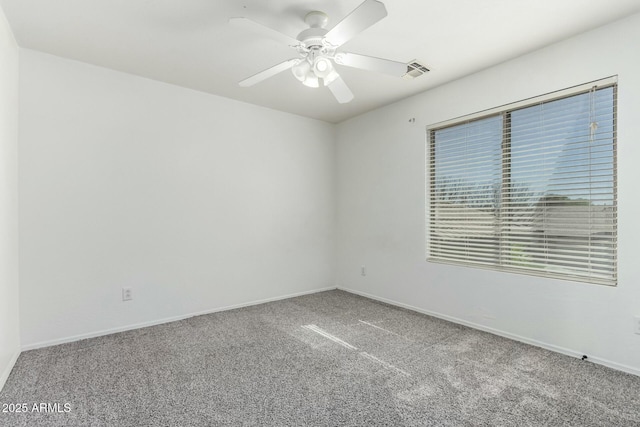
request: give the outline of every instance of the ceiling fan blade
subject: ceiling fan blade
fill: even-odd
[[[300,41],[296,39],[248,18],[240,17],[229,19],[229,24],[235,27],[261,35],[283,43],[290,46],[296,46],[300,45]]]
[[[332,28],[325,36],[326,41],[335,47],[340,46],[362,31],[368,28],[388,15],[384,4],[376,0],[366,0],[355,9],[341,21]]]
[[[400,77],[406,74],[408,69],[407,64],[401,62],[351,53],[341,52],[335,55],[335,62],[338,64],[366,70],[368,70]]]
[[[350,102],[354,98],[353,94],[341,77],[338,77],[327,86],[330,90],[338,102],[342,104]]]
[[[275,75],[292,67],[299,62],[299,59],[290,59],[260,72],[250,77],[239,82],[239,86],[246,87],[252,86],[266,79]]]

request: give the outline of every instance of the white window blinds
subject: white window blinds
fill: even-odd
[[[616,85],[596,85],[560,99],[548,99],[495,112],[489,115],[431,129],[429,133],[429,201],[428,234],[429,260],[462,264],[611,285],[616,285]]]

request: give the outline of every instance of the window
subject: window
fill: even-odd
[[[616,202],[616,82],[612,78],[435,126],[428,130],[429,174],[428,244],[429,260],[610,285],[616,285],[617,208]]]

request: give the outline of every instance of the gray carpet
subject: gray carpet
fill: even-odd
[[[0,413],[0,426],[435,426],[640,426],[640,378],[576,359],[342,292],[331,291],[193,318],[177,322],[27,352],[23,352],[0,395],[0,403],[28,403],[28,413]],[[44,412],[33,412],[33,404],[52,403]]]

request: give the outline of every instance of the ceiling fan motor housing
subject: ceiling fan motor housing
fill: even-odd
[[[310,87],[317,87],[321,84],[328,87],[338,102],[342,104],[349,102],[354,98],[353,94],[340,76],[334,64],[338,64],[360,69],[377,71],[395,76],[402,76],[407,73],[407,64],[405,63],[345,52],[338,52],[341,46],[355,36],[387,16],[387,10],[380,0],[362,0],[360,5],[329,30],[327,29],[328,17],[324,12],[312,11],[305,16],[305,22],[308,27],[299,33],[296,39],[271,28],[266,27],[247,18],[232,18],[230,22],[255,29],[260,29],[272,38],[282,41],[297,51],[300,57],[282,62],[240,82],[240,85],[245,87],[253,85],[285,70],[290,69],[297,80]]]
[[[311,48],[315,46],[322,47],[323,45],[322,41],[325,35],[328,31],[323,28],[313,28],[313,27],[302,31],[297,38],[307,48]]]
[[[319,47],[324,47],[322,42],[324,37],[328,31],[325,27],[328,21],[328,17],[325,13],[318,11],[312,11],[305,16],[305,22],[310,28],[304,30],[298,34],[297,39],[302,42],[307,49],[318,46]]]

